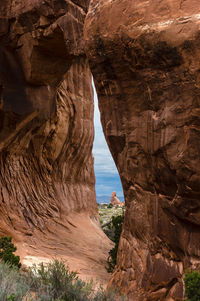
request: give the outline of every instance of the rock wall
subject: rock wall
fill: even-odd
[[[62,257],[69,260],[71,266],[83,274],[96,277],[95,271],[102,276],[104,281],[106,277],[103,265],[105,261],[109,247],[109,241],[98,227],[98,217],[94,185],[95,181],[93,166],[92,147],[94,134],[93,123],[93,95],[90,72],[83,48],[83,25],[89,0],[4,0],[0,6],[0,234],[11,235],[17,244],[19,253],[24,262],[28,264],[45,258]]]
[[[122,292],[128,293],[131,300],[137,301],[152,300],[181,300],[183,296],[183,288],[182,277],[187,266],[194,268],[200,266],[200,159],[200,108],[200,3],[196,0],[148,0],[113,0],[91,1],[85,25],[86,50],[97,90],[102,123],[105,135],[119,172],[122,181],[127,207],[124,226],[118,253],[117,267],[110,283],[118,286]]]

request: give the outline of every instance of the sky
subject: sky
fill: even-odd
[[[112,192],[115,191],[118,197],[123,197],[123,192],[119,175],[114,162],[107,145],[105,139],[100,121],[100,115],[98,107],[98,103],[97,96],[94,85],[93,84],[94,92],[94,97],[95,107],[94,116],[95,136],[93,150],[93,154],[95,162],[96,189],[97,198],[99,196],[105,195],[110,197]]]

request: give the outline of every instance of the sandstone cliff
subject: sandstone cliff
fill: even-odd
[[[85,0],[4,0],[0,6],[0,234],[11,235],[16,243],[23,262],[28,263],[54,257],[68,259],[71,266],[89,277],[98,276],[104,281],[107,277],[103,265],[105,261],[109,247],[109,241],[98,227],[98,217],[94,186],[95,182],[93,167],[92,147],[94,134],[93,123],[93,97],[90,72],[83,48],[83,25],[89,1]]]
[[[92,0],[85,24],[86,50],[98,95],[102,124],[106,138],[120,174],[123,185],[127,207],[124,226],[118,253],[118,263],[111,282],[119,287],[122,292],[128,292],[131,300],[181,300],[183,293],[182,275],[187,267],[197,267],[200,263],[200,150],[200,108],[200,4],[198,0],[148,0],[114,0]]]

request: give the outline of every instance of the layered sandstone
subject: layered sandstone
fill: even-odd
[[[98,95],[102,124],[106,138],[120,174],[124,190],[127,207],[124,226],[119,248],[117,265],[111,282],[130,295],[130,300],[181,300],[183,293],[182,277],[187,266],[194,268],[200,265],[200,140],[200,41],[200,4],[198,0],[167,0],[163,1],[153,0],[113,0],[92,0],[85,25],[86,50]]]
[[[88,0],[4,0],[0,6],[0,234],[11,235],[18,247],[19,253],[25,263],[43,260],[47,258],[63,258],[68,260],[72,268],[78,269],[80,273],[89,276],[100,277],[103,281],[107,278],[104,265],[109,247],[109,241],[98,227],[98,217],[94,186],[95,182],[93,167],[92,147],[94,134],[93,123],[93,97],[90,72],[83,48],[83,24],[87,10]]]

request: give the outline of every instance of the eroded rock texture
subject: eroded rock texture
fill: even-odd
[[[83,46],[83,25],[89,1],[85,0],[3,0],[0,6],[0,158],[0,234],[12,235],[18,246],[19,252],[26,263],[43,258],[62,257],[69,260],[70,265],[89,277],[96,272],[105,279],[105,271],[102,265],[106,258],[109,243],[106,237],[98,228],[97,209],[94,186],[95,181],[93,167],[92,146],[94,133],[93,126],[93,94],[91,84],[91,77]]]
[[[148,0],[113,0],[93,0],[86,19],[85,28],[86,49],[98,94],[103,128],[109,146],[119,171],[123,185],[127,209],[118,255],[118,263],[111,282],[129,294],[131,300],[181,300],[183,293],[182,277],[186,267],[198,267],[200,263],[200,141],[200,111],[199,107],[200,101],[200,3],[196,0]]]

